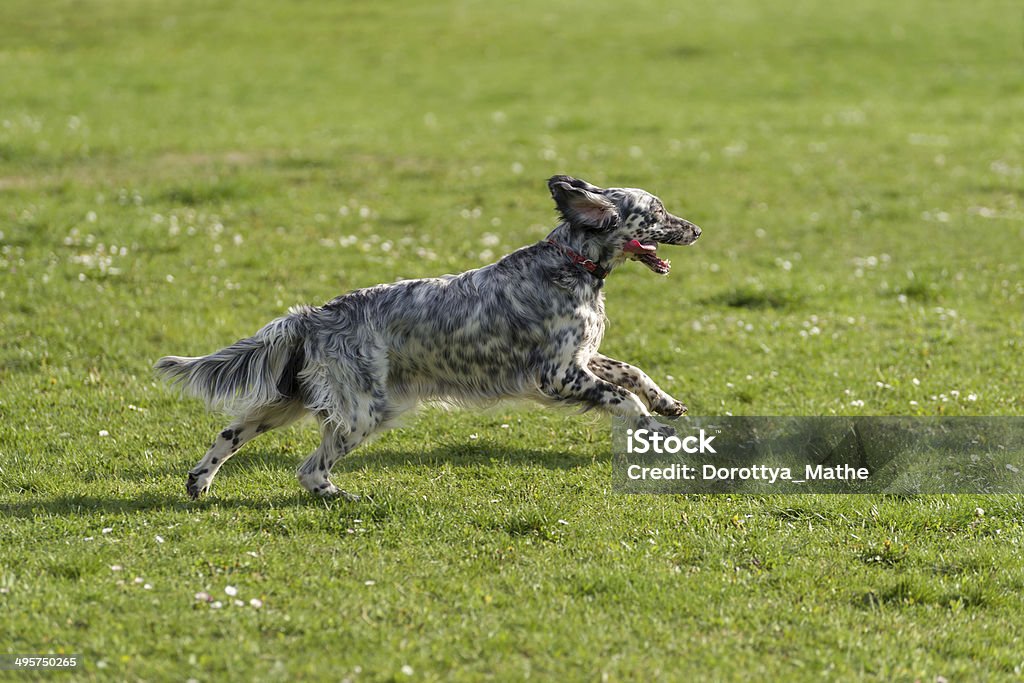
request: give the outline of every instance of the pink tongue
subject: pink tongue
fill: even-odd
[[[648,246],[641,244],[638,240],[633,239],[623,246],[623,251],[625,252],[639,254],[648,253],[652,253],[656,251],[656,246]]]

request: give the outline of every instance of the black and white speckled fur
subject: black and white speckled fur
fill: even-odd
[[[655,422],[650,414],[681,415],[687,407],[664,392],[641,370],[598,353],[605,327],[603,281],[566,256],[573,251],[611,272],[631,257],[662,274],[669,265],[652,254],[657,244],[691,245],[701,233],[698,227],[665,211],[659,199],[641,189],[602,189],[568,176],[554,176],[548,184],[562,220],[546,240],[518,250],[485,267],[459,274],[376,286],[342,295],[321,307],[299,307],[235,344],[202,358],[165,357],[156,364],[157,371],[235,418],[188,475],[187,492],[194,498],[207,491],[218,469],[246,442],[262,432],[288,424],[309,413],[319,418],[323,442],[297,470],[301,485],[318,495],[351,497],[327,479],[333,465],[369,437],[388,428],[421,401],[468,403],[521,398],[600,409],[655,429],[669,429]]]

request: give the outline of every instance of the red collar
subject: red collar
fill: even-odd
[[[609,270],[587,258],[575,251],[550,239],[546,242],[556,247],[562,251],[569,259],[574,264],[584,269],[599,279],[603,280],[607,277]]]

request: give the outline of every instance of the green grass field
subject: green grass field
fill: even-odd
[[[321,502],[301,493],[292,471],[319,440],[309,425],[262,436],[223,470],[207,500],[187,501],[184,475],[225,422],[155,381],[149,368],[162,354],[205,354],[248,334],[295,303],[320,303],[356,286],[474,268],[544,236],[555,220],[544,179],[566,172],[599,184],[646,187],[705,231],[694,248],[666,250],[676,266],[667,280],[629,263],[607,282],[609,325],[603,351],[640,365],[697,415],[1020,415],[1024,406],[1024,91],[1020,5],[1008,2],[644,2],[266,2],[4,0],[0,5],[0,653],[79,653],[85,662],[74,674],[8,673],[10,680],[844,680],[1018,679],[1024,666],[1024,502],[1017,497],[625,496],[611,494],[610,423],[601,417],[505,405],[484,413],[426,410],[339,465],[335,480],[372,502]]]

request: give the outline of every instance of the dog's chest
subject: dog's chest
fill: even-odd
[[[606,324],[606,320],[603,296],[600,292],[592,298],[586,299],[575,309],[573,317],[577,325],[581,325],[582,331],[581,350],[591,355],[596,352],[603,338]]]

